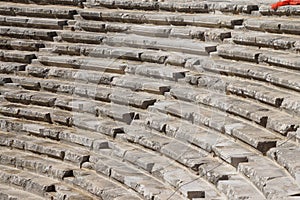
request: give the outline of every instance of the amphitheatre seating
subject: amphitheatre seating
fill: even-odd
[[[162,1],[114,0],[3,0],[0,8],[0,199],[112,199],[116,200],[133,199],[220,199],[298,199],[300,192],[299,170],[300,112],[299,52],[300,48],[299,25],[299,6],[284,6],[274,11],[269,6],[276,0],[236,1],[223,0],[203,1],[166,0]]]

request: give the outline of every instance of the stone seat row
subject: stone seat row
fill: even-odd
[[[31,4],[46,5],[65,5],[80,6],[81,8],[83,0],[49,0],[51,1],[47,0],[5,0],[3,1],[7,1],[11,3],[13,2],[14,3]]]
[[[57,35],[56,31],[43,29],[36,29],[28,28],[16,27],[0,26],[0,35],[3,36],[15,38],[24,39],[31,39],[40,40],[53,41],[53,37],[57,36]]]
[[[300,51],[300,39],[298,36],[286,35],[274,33],[266,33],[251,31],[232,31],[231,33],[232,37],[232,41],[237,44],[251,46],[265,47],[274,49],[291,50],[296,52]]]
[[[130,9],[147,10],[158,10],[178,12],[197,13],[219,12],[235,14],[243,13],[250,14],[256,11],[256,12],[261,11],[259,12],[267,13],[267,9],[273,1],[263,1],[252,3],[242,0],[233,2],[229,1],[200,1],[202,2],[194,1],[167,1],[159,2],[155,1],[151,2],[143,3],[134,0],[130,1],[121,1],[101,0],[95,1],[89,0],[84,3],[85,7],[90,8],[96,8],[103,7],[112,8],[127,9],[132,10]],[[276,12],[273,10],[274,14]]]
[[[13,188],[4,183],[0,183],[0,198],[4,200],[14,199],[19,200],[17,199],[21,199],[20,196],[29,200],[40,200],[44,199],[42,198],[37,195],[21,190],[17,188]]]
[[[139,170],[116,160],[112,160],[112,159],[106,156],[95,155],[94,159],[98,158],[99,162],[95,163],[96,168],[95,169],[97,172],[113,179],[120,182],[128,187],[134,190],[145,198],[149,198],[150,199],[155,197],[163,199],[168,197],[173,192],[171,188],[147,175]],[[59,159],[54,152],[59,151],[57,148],[58,145],[53,143],[54,142],[46,141],[45,140],[43,144],[41,139],[34,139],[34,137],[30,137],[36,148],[30,148],[30,144],[27,142],[29,138],[21,137],[16,136],[11,144],[12,147],[21,149],[18,144],[22,143],[24,140],[24,150],[31,151],[42,155],[46,155],[54,157]],[[64,179],[72,178],[72,175],[76,176],[80,171],[75,167],[71,167],[67,165],[60,169],[56,171],[54,167],[52,172],[48,172],[55,176],[55,173],[59,173],[59,175],[65,171],[66,171],[63,178]],[[77,153],[73,154],[73,156],[82,161],[81,165],[86,162],[89,162],[89,157],[91,153],[87,151],[81,150],[76,147]],[[71,146],[63,146],[61,143],[60,145],[65,151],[63,160],[68,162],[68,151],[72,151]],[[15,160],[13,154],[2,154],[2,157],[6,158],[6,160]],[[30,164],[22,164],[23,161],[21,157],[20,162],[18,159],[15,161],[22,165],[18,167],[29,168]],[[88,155],[85,160],[80,159],[81,155],[78,154],[79,150],[83,154]],[[52,145],[51,150],[52,152],[45,150],[48,146]],[[98,143],[94,143],[95,146],[93,148],[97,149],[97,144],[101,146],[100,141]],[[55,167],[60,167],[55,162],[51,164]],[[41,167],[46,167],[42,161],[40,164]],[[161,185],[160,186],[158,191],[157,185]],[[120,189],[122,192],[119,193],[126,193]],[[98,146],[102,149],[106,148]],[[140,185],[140,187],[136,187],[136,185]],[[27,163],[31,163],[28,160]],[[63,166],[63,163],[59,164]],[[70,173],[70,167],[72,171]],[[133,176],[136,177],[134,180]],[[56,178],[61,178],[59,177],[53,177]],[[107,194],[110,195],[115,195],[113,194]],[[66,174],[68,172],[71,174]]]
[[[38,199],[53,198],[60,198],[64,196],[76,198],[91,199],[93,198],[89,195],[83,194],[77,190],[65,184],[53,179],[35,174],[8,166],[1,165],[0,175],[1,179],[0,178],[0,183],[7,185],[8,184],[12,185],[11,189],[13,190],[14,187],[19,190],[20,190],[21,194],[24,193],[28,196],[33,196]],[[0,192],[6,192],[5,191]]]
[[[141,144],[145,145],[145,143],[142,142],[145,142],[146,142],[147,145],[147,142],[145,140],[144,140],[139,141],[143,143]],[[234,159],[233,159],[229,162],[238,162]],[[167,107],[165,110],[164,108],[164,110],[168,111]],[[148,146],[148,148],[151,148],[151,146]],[[148,142],[148,144],[151,144],[151,141],[150,143]],[[176,113],[177,115],[179,114],[177,113]],[[193,110],[195,110],[194,108]],[[161,141],[160,139],[159,141]],[[190,150],[189,152],[191,152]],[[203,112],[202,111],[202,113],[203,113]],[[214,114],[213,113],[213,115],[214,115]],[[251,130],[252,130],[252,129],[251,128]],[[152,139],[153,139],[153,138],[152,137]],[[152,146],[152,148],[153,148],[153,147]],[[156,148],[156,150],[157,150],[157,149]]]
[[[184,178],[180,176],[174,174],[176,171],[176,173],[181,170],[177,168],[179,167],[173,169],[171,164],[167,162],[161,166],[165,169],[161,172],[158,172],[161,170],[160,167],[156,166],[158,164],[162,162],[161,158],[159,163],[156,163],[159,161],[155,159],[154,160],[152,155],[147,155],[146,157],[141,155],[141,152],[137,151],[136,150],[138,149],[135,149],[125,154],[125,159],[129,160],[130,162],[134,162],[136,165],[136,162],[144,168],[152,172],[152,171],[160,177],[174,186],[177,187],[179,183],[178,178],[183,180],[182,184],[183,183],[187,182],[188,180],[192,180],[187,177]],[[183,163],[187,166],[194,166],[197,161],[196,157],[191,154],[192,152],[196,153],[194,149],[176,142],[172,142],[172,145],[170,144],[164,147],[162,151],[163,153],[173,159],[177,159],[178,161]],[[238,178],[239,182],[243,183],[244,186],[248,188],[248,190],[247,195],[251,196],[255,197],[254,196],[263,198],[261,195],[257,194],[257,192],[252,188],[251,184],[248,183],[231,169],[227,167],[226,173],[230,173],[235,175],[236,179]],[[153,136],[143,141],[143,140],[137,141],[139,140],[134,140],[134,143],[139,143],[143,145],[147,144],[146,140],[149,140],[148,144],[152,144],[149,142],[152,140],[162,141],[156,136],[156,140],[153,134]],[[134,137],[132,136],[138,137],[139,133],[138,134],[138,130],[130,131],[131,129],[130,127],[126,133],[127,135],[128,133],[128,137]],[[176,151],[172,153],[171,149],[178,145],[182,148],[187,150],[185,154],[184,153],[183,155],[181,151]],[[191,189],[194,188],[193,192],[194,191],[196,191],[194,186],[198,185],[198,189],[197,191],[201,188],[204,188],[203,189],[208,186],[203,186],[203,182],[201,187],[199,188],[200,180],[193,184],[190,184]],[[228,186],[231,187],[235,188],[234,190],[236,190],[236,186],[229,181],[223,180],[222,182],[224,186]],[[146,165],[142,161],[141,159],[150,158],[149,156],[151,156],[151,158],[147,163],[151,161],[156,160],[154,165],[150,163]],[[204,168],[201,170],[205,171],[209,171],[209,167],[210,167],[215,164],[219,164],[212,161],[210,161],[206,157],[207,162],[212,162],[211,164],[206,166],[208,169]],[[185,195],[189,196],[188,187],[185,188],[181,188],[183,189],[180,191],[185,191]],[[210,191],[206,194],[206,198],[213,194],[216,195]],[[204,194],[202,190],[196,193],[201,196]],[[213,180],[210,180],[215,182],[215,185],[218,181],[217,178]],[[75,138],[74,133],[72,137],[71,136],[73,143]],[[77,136],[75,137],[79,137],[78,141],[82,141],[83,140],[79,138],[84,136],[82,136]],[[90,158],[90,161],[93,163],[94,158]],[[150,131],[149,133],[145,135],[145,137],[149,137],[147,135],[151,134]],[[104,144],[102,141],[101,145],[104,149]],[[225,193],[227,189],[225,189],[227,187],[224,187],[224,191]],[[90,140],[94,137],[89,137],[89,141]],[[26,126],[31,129],[32,126]],[[146,132],[141,129],[140,132]],[[219,173],[218,177],[222,177]],[[243,195],[240,193],[236,195]],[[95,143],[100,145],[100,140],[99,143]],[[40,130],[42,130],[42,127],[40,127]],[[63,131],[67,133],[69,132],[67,131]],[[63,137],[66,134],[62,134]],[[163,174],[167,172],[167,174],[163,175]],[[139,159],[137,161],[137,158],[141,158]],[[164,173],[160,175],[159,176],[160,173]],[[195,170],[198,168],[194,168]],[[168,170],[172,169],[171,171],[170,171]],[[174,173],[172,171],[175,170]],[[99,160],[99,158],[96,159]]]
[[[5,3],[0,5],[0,13],[1,15],[14,16],[20,16],[35,17],[44,18],[73,19],[73,15],[77,14],[77,8],[73,7],[61,6],[41,5],[31,4],[25,4],[9,2],[5,2]]]
[[[299,126],[299,119],[295,116],[291,121],[289,114],[283,113],[269,107],[260,105],[253,102],[238,98],[227,95],[215,93],[204,89],[199,89],[187,87],[179,87],[175,88],[172,88],[170,92],[172,96],[173,96],[177,99],[193,102],[197,104],[201,104],[212,107],[212,108],[216,108],[231,114],[242,117],[248,120],[253,121],[262,126],[262,127],[266,127],[283,135],[287,135],[288,132],[297,130]]]
[[[144,93],[146,92],[135,92],[125,88],[113,88],[105,86],[100,86],[92,84],[82,84],[74,82],[62,81],[47,79],[31,78],[33,79],[29,80],[25,77],[13,76],[0,76],[12,79],[6,79],[7,82],[6,85],[16,89],[18,85],[26,89],[39,91],[40,90],[48,91],[54,93],[59,93],[63,94],[79,96],[106,102],[114,102],[114,103],[146,109],[148,106],[153,104],[156,100],[160,98],[159,95]]]
[[[111,167],[112,174],[112,178],[116,179],[121,182],[125,184],[133,184],[129,187],[135,187],[132,181],[134,181],[135,179],[130,179],[132,171],[130,173],[130,167],[126,167],[125,163],[121,164],[116,161],[109,161],[108,158],[109,157],[97,155],[91,155],[90,160],[91,167],[102,173],[107,174],[107,170]],[[157,173],[159,173],[158,171],[165,167],[165,169],[171,169],[177,171],[181,169],[177,167],[174,168],[170,162],[164,162],[162,158],[156,159],[154,164],[152,159],[158,156],[156,155],[149,155],[142,153],[143,151],[136,148],[131,148],[132,150],[125,151],[115,150],[113,150],[118,152],[113,153],[120,156],[125,156],[125,160],[127,160],[136,164],[136,162],[146,170],[150,172],[153,170],[157,170]],[[106,142],[106,140],[100,138],[93,133],[88,137],[90,141],[95,140],[93,143],[93,149],[99,150],[100,154],[103,150],[103,155],[105,155],[109,153],[108,149],[111,144]],[[72,133],[64,129],[60,129],[61,133],[58,137],[64,140],[70,140],[72,143],[77,141],[86,142],[82,139],[88,136],[78,134],[78,131]],[[198,190],[202,187],[204,190],[197,191],[193,190],[189,192],[192,189],[187,188],[183,188],[181,191],[185,196],[189,196],[193,191],[198,195],[203,196],[205,191],[209,192],[205,195],[208,197],[211,195],[218,195],[207,188],[210,186],[203,183],[202,185]],[[175,187],[179,184],[175,180],[171,180],[168,174],[160,177]],[[138,161],[140,157],[140,159],[151,158],[147,163]],[[110,163],[110,167],[106,166],[102,166],[106,162]],[[136,179],[137,181],[142,180],[141,185],[146,184],[142,179]],[[28,130],[33,130],[32,126],[26,126]],[[188,177],[192,178],[194,176],[185,173]],[[39,131],[43,130],[43,126],[39,126]],[[123,170],[120,169],[119,166],[124,166]],[[83,166],[88,166],[86,162]],[[200,179],[196,186],[201,182]],[[166,193],[162,193],[161,195],[166,195]],[[37,131],[38,135],[41,132]],[[145,195],[148,193],[144,191]],[[147,155],[146,157],[141,155]],[[123,151],[124,153],[120,154]],[[148,162],[152,162],[152,164]],[[161,165],[161,167],[157,167]],[[154,166],[159,165],[156,167]],[[196,189],[195,187],[192,188]],[[142,190],[142,188],[139,189]]]
[[[174,123],[174,119],[163,113],[172,113],[167,111],[159,111],[161,112],[147,118],[145,122],[151,128],[162,131],[168,135],[183,141],[187,141],[197,146],[200,146],[206,148],[210,145],[205,146],[208,142],[215,143],[212,149],[216,154],[230,164],[238,168],[238,171],[243,173],[247,177],[257,186],[257,188],[263,192],[267,198],[287,198],[290,196],[297,195],[298,186],[297,185],[298,178],[294,175],[292,170],[288,172],[293,175],[294,179],[282,168],[279,170],[277,165],[272,161],[264,158],[266,157],[253,156],[254,154],[250,152],[248,148],[243,149],[242,145],[239,146],[237,142],[232,143],[228,140],[222,140],[220,135],[208,139],[213,133],[212,131],[201,133],[201,131],[194,131],[200,129],[193,125],[185,126],[185,125]],[[224,126],[225,134],[228,130],[230,135],[234,137],[234,129],[238,129],[237,124],[231,125],[227,118],[223,117],[223,119],[216,115],[212,115],[210,122],[212,128],[216,127],[212,124],[214,120],[222,121],[228,124]],[[268,155],[276,151],[280,152],[281,147],[281,143],[276,148],[272,148],[268,151]],[[296,145],[291,144],[286,148],[282,148],[289,152],[288,148],[295,148],[295,152],[300,148]],[[221,168],[211,172],[213,176],[219,173],[219,170],[224,173],[224,169]],[[265,173],[263,169],[265,166],[273,172],[271,174]],[[272,181],[265,181],[261,182],[256,180],[267,180],[272,176],[276,179]],[[283,191],[282,185],[295,189]],[[289,165],[295,167],[296,165],[291,161]],[[276,187],[276,192],[271,188]],[[281,160],[285,160],[282,156]],[[278,161],[281,165],[282,162]],[[281,166],[284,167],[285,163]],[[197,122],[193,124],[198,124]]]
[[[218,48],[218,54],[219,56],[233,60],[242,60],[251,62],[271,65],[286,68],[295,70],[299,70],[300,69],[299,64],[299,60],[300,56],[298,54],[294,54],[283,51],[272,51],[264,49],[260,49],[256,47],[247,47],[240,45],[225,44],[223,45],[219,45]]]
[[[38,18],[19,16],[6,16],[0,15],[0,25],[3,26],[23,27],[36,28],[45,29],[49,29],[53,30],[58,29],[63,29],[63,26],[67,25],[67,20],[61,19],[54,19]]]
[[[187,25],[204,27],[219,28],[233,28],[237,25],[242,25],[243,21],[243,17],[232,16],[217,14],[213,15],[209,14],[202,14],[198,15],[186,14],[182,14],[178,15],[171,12],[163,12],[157,16],[157,12],[153,12],[149,11],[147,13],[135,11],[127,10],[116,10],[106,9],[100,8],[102,9],[87,9],[79,10],[79,14],[83,19],[100,21],[123,22],[128,23],[143,24],[168,25],[183,26]]]
[[[12,50],[29,51],[37,51],[41,48],[44,48],[45,46],[43,41],[33,40],[24,39],[20,39],[5,37],[1,37],[0,42],[0,48],[3,49]]]
[[[90,20],[83,20],[76,16],[73,17],[78,20],[71,21],[75,24],[73,26],[75,30],[82,30],[90,32],[106,32],[104,33],[113,32],[117,32],[121,33],[141,35],[146,36],[167,38],[168,37],[174,38],[189,39],[198,39],[204,41],[222,41],[226,38],[230,38],[231,34],[231,31],[226,29],[216,29],[200,27],[178,26],[155,26],[147,24],[139,25],[141,24],[135,24],[112,22],[102,22]],[[69,24],[68,29],[71,25],[70,24],[71,20],[69,20]]]
[[[74,32],[64,31],[58,34],[64,42],[82,43],[101,44],[116,47],[114,46],[123,47],[128,47],[142,49],[152,49],[164,51],[170,51],[182,53],[201,55],[207,55],[212,52],[216,51],[217,43],[207,42],[203,42],[185,39],[178,40],[173,38],[156,38],[144,36],[136,35],[130,35],[118,33],[112,34],[99,34],[80,32]]]

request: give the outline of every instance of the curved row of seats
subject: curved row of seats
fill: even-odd
[[[166,1],[160,2],[93,0],[82,1],[74,0],[33,1],[16,0],[0,4],[0,166],[0,197],[6,199],[17,198],[42,199],[188,199],[297,199],[300,194],[299,168],[300,164],[296,159],[299,153],[300,100],[298,75],[299,71],[299,35],[296,5],[295,10],[284,7],[274,11],[267,8],[273,1],[253,3],[242,1],[235,3],[227,1],[199,2]]]

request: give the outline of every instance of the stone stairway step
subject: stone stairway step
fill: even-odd
[[[0,183],[0,198],[4,200],[8,200],[13,199],[18,200],[25,199],[23,198],[30,200],[40,200],[45,199],[41,197],[36,195],[19,189],[3,183]]]
[[[258,65],[252,64],[245,62],[235,62],[227,60],[221,59],[219,60],[217,59],[201,64],[197,67],[205,68],[204,69],[211,72],[219,73],[230,76],[236,76],[249,79],[252,78],[258,80],[264,81],[278,86],[283,88],[287,88],[292,90],[299,91],[299,84],[297,80],[298,75],[293,72],[285,71],[277,68],[273,68],[267,67],[263,65]]]
[[[35,64],[34,60],[34,64],[28,65],[26,67],[26,71],[29,76],[31,76],[39,78],[53,78],[63,80],[76,81],[80,83],[89,83],[98,84],[109,85],[115,77],[117,77],[120,75],[113,73],[101,72],[92,70],[78,69],[65,68],[49,66],[45,66],[40,64]]]
[[[273,162],[266,160],[262,160],[259,158],[254,158],[247,163],[243,163],[239,164],[238,170],[243,173],[262,191],[268,199],[279,199],[284,198],[282,199],[288,198],[292,196],[298,196],[300,188],[294,180],[287,173],[283,171],[279,171],[277,166]],[[262,170],[267,168],[269,170]]]
[[[185,14],[179,15],[172,13],[164,12],[159,15],[155,15],[156,12],[147,11],[147,13],[143,13],[134,11],[126,10],[119,10],[113,11],[110,9],[91,9],[87,10],[82,10],[78,12],[84,19],[88,19],[104,21],[113,21],[135,23],[139,24],[143,23],[147,23],[159,25],[187,25],[204,27],[227,28],[232,28],[236,25],[241,25],[243,22],[243,18],[241,17],[222,15],[210,15],[206,14],[192,15]]]
[[[147,175],[129,166],[125,163],[110,159],[106,157],[99,156],[98,160],[95,164],[95,169],[98,173],[106,175],[126,185],[142,195],[147,199],[156,198],[166,199],[174,192],[173,189]],[[177,195],[176,196],[179,200],[184,198]]]
[[[71,147],[66,145],[63,145],[53,141],[45,139],[41,139],[35,138],[34,140],[29,136],[10,134],[2,132],[0,136],[4,136],[6,141],[12,141],[11,146],[11,147],[23,150],[29,151],[35,153],[44,155],[69,162],[73,163],[79,166],[80,166],[89,159],[89,155],[88,151],[84,151],[78,147],[74,148]],[[5,144],[9,143],[4,141]]]
[[[70,55],[79,55],[97,58],[114,58],[121,59],[136,60],[140,60],[142,53],[146,50],[125,47],[121,47],[115,48],[110,46],[102,45],[89,45],[85,44],[63,43],[56,43],[58,44],[53,44],[50,50],[51,52],[56,53],[60,53]]]
[[[157,65],[149,64],[143,64],[136,66],[132,65],[128,66],[125,70],[126,73],[140,75],[148,77],[158,78],[168,80],[179,81],[177,80],[182,79],[185,77],[185,73],[189,70],[187,70],[177,67],[167,67],[169,66],[162,67]]]
[[[30,0],[11,0],[13,1],[3,0],[6,1],[16,3],[30,4],[34,3],[40,5],[53,5],[51,4],[57,5],[55,4],[62,5],[66,5],[81,6],[81,5],[83,1],[84,0],[52,0],[48,1],[44,0],[34,0],[33,2]]]
[[[53,41],[53,37],[58,35],[57,34],[56,31],[50,30],[36,29],[28,28],[14,27],[0,26],[0,35],[10,37],[24,39],[31,39],[42,40]]]
[[[10,150],[6,148],[1,148],[1,155],[0,153],[1,161],[0,159],[1,165],[2,165],[14,167],[21,169],[27,169],[36,173],[46,176],[50,176],[50,177],[62,180],[63,178],[72,176],[72,170],[76,168],[75,167],[67,164],[65,163],[59,162],[56,160],[48,158],[47,159],[43,158],[31,153],[27,153],[20,151],[14,149]]]
[[[26,67],[26,64],[22,63],[10,62],[4,62],[0,61],[0,73],[11,74],[21,71],[25,71]]]
[[[151,164],[152,167],[154,165],[150,163],[157,159],[154,159],[153,161],[153,156],[150,155],[150,157],[145,155],[140,157],[140,159],[134,158],[136,154],[132,154],[130,153],[126,156],[125,160],[126,159],[130,162],[137,164],[146,170],[149,170],[153,167],[149,168]],[[114,151],[116,151],[116,155],[120,155],[118,152],[120,152],[119,147],[116,149],[112,146],[112,143],[106,140],[104,140],[100,139],[99,142],[94,141],[95,146],[92,148],[98,148],[98,145],[95,143],[100,143],[98,144],[102,146],[100,148],[104,150],[109,147],[115,149]],[[75,143],[80,144],[78,143],[84,144],[80,141],[84,140],[82,139],[82,136],[76,136],[74,137],[74,133],[72,133],[73,136],[67,136],[67,138],[63,135],[68,134],[69,134],[69,131],[66,131],[62,129],[61,133],[58,135],[62,135],[63,138],[73,143],[75,141]],[[165,175],[163,179],[171,181],[173,178],[170,177],[175,175],[174,173],[168,174],[170,173],[170,162],[166,162],[166,164],[164,164],[169,166],[168,168],[167,166],[169,172]],[[36,133],[36,131],[34,128],[33,130],[33,125],[29,124],[25,127],[29,127],[27,128],[26,129],[31,132],[28,133]],[[37,131],[41,133],[44,134],[48,132],[47,127],[46,129],[41,127],[37,130]],[[205,192],[207,195],[208,196],[212,195],[211,190],[206,189]],[[178,172],[178,167],[174,168],[171,168],[171,171]],[[146,159],[145,161],[141,161],[146,158],[148,157],[151,158],[150,160],[145,163]],[[93,155],[90,159],[90,161],[93,161],[94,160]],[[158,160],[154,162],[161,162],[161,159],[158,159]],[[203,188],[203,181],[201,185],[201,188]],[[93,136],[89,138],[95,137],[94,138],[96,139],[97,137]],[[74,139],[67,139],[71,137],[74,138]],[[53,131],[52,127],[49,131],[51,131],[51,129],[53,133]],[[152,169],[155,170],[158,166],[154,168]],[[159,172],[162,173],[166,173],[167,171],[163,172]],[[188,161],[192,164],[194,162]],[[171,182],[174,184],[175,184],[175,182],[173,183],[173,182],[175,179]],[[75,137],[79,138],[75,140],[75,138]],[[190,158],[188,157],[184,158],[186,159]],[[140,152],[139,155],[141,155],[141,152],[139,151]],[[179,178],[177,175],[175,176],[178,178]],[[17,127],[15,124],[14,127]],[[124,155],[123,152],[121,155]],[[164,167],[165,169],[166,171],[166,167]],[[87,142],[86,145],[88,146]],[[182,158],[185,157],[184,155]],[[145,164],[148,163],[147,165]],[[181,190],[184,191],[186,190]]]
[[[106,35],[97,33],[81,32],[65,32],[67,31],[60,33],[59,35],[62,39],[63,41],[75,43],[80,43],[97,44],[101,44],[104,39],[105,39]]]
[[[125,187],[120,184],[113,182],[109,179],[105,178],[101,176],[95,172],[87,170],[82,170],[78,171],[74,170],[75,178],[71,178],[67,181],[79,187],[88,191],[92,194],[97,196],[98,198],[107,199],[119,199],[123,197],[127,199],[131,199],[136,200],[142,199],[142,198],[136,195],[134,191]],[[101,181],[98,180],[100,179]]]
[[[10,184],[21,187],[24,190],[31,193],[36,194],[40,196],[43,196],[50,192],[55,192],[55,185],[59,183],[58,181],[46,177],[38,176],[40,175],[35,175],[31,173],[17,169],[5,166],[1,166],[0,175],[0,181],[3,183]]]
[[[47,6],[43,5],[25,4],[6,2],[5,4],[1,5],[0,6],[0,13],[1,15],[22,16],[34,17],[49,18],[55,18],[72,19],[74,14],[78,13],[74,7],[70,7],[64,6],[65,7],[51,6],[47,5]]]
[[[45,46],[42,41],[30,40],[18,39],[18,40],[10,38],[6,38],[4,37],[0,39],[0,48],[3,49],[13,50],[28,51],[37,51],[41,48],[44,48]]]
[[[83,20],[79,18],[75,24],[75,30],[82,30],[90,32],[102,32],[106,33],[111,32],[123,33],[139,35],[144,36],[170,38],[193,39],[198,39],[204,41],[222,41],[226,38],[230,38],[231,32],[225,29],[212,29],[200,27],[192,27],[182,26],[184,27],[176,26],[160,26],[132,24],[112,22],[107,22],[99,23],[99,21]]]
[[[126,65],[125,64],[121,65],[117,65],[113,63],[112,64],[108,59],[106,63],[105,61],[107,60],[102,60],[98,58],[86,58],[70,56],[38,56],[38,61],[43,64],[47,66],[53,66],[71,68],[79,69],[84,70],[88,70],[101,71],[102,73],[107,72],[112,73],[116,73],[123,74],[126,67]]]
[[[286,19],[271,19],[267,17],[261,17],[257,18],[252,17],[254,18],[249,18],[244,21],[244,25],[247,29],[252,30],[265,32],[278,33],[282,33],[299,35],[299,21],[297,21],[297,19],[290,20],[286,18]]]
[[[63,26],[67,25],[67,20],[59,19],[54,19],[38,18],[15,16],[6,16],[0,15],[0,25],[3,26],[25,27],[39,28],[50,29],[61,29],[64,27]]]
[[[212,52],[216,51],[216,44],[207,42],[206,43],[193,41],[185,39],[178,40],[169,38],[159,39],[161,38],[153,38],[144,36],[132,35],[123,35],[119,34],[121,35],[115,35],[111,37],[108,34],[107,36],[103,41],[104,44],[106,44],[114,46],[124,46],[136,48],[153,49],[158,49],[164,51],[173,51],[183,53],[202,55],[207,55]]]
[[[298,42],[300,38],[296,36],[290,36],[279,34],[271,33],[267,33],[250,31],[244,32],[246,31],[240,31],[236,32],[232,32],[232,40],[237,44],[244,45],[248,45],[261,47],[274,48],[272,49],[293,50],[298,51],[300,50],[300,46],[298,45],[297,44],[297,40]]]
[[[138,1],[133,0],[131,1],[108,1],[110,0],[94,1],[88,0],[83,4],[88,8],[95,8],[102,7],[113,8],[126,9],[130,10],[132,9],[145,10],[149,11],[150,10],[163,10],[176,12],[197,13],[220,12],[236,14],[239,13],[250,13],[254,11],[258,10],[258,3],[250,3],[246,1],[230,2],[226,1],[204,2],[200,2],[192,1],[188,2],[178,1],[173,2],[168,1],[158,2],[148,2],[144,4]]]
[[[156,109],[161,112],[165,112],[186,120],[194,122],[196,124],[202,124],[217,130],[224,132],[225,127],[235,124],[240,124],[240,126],[234,127],[230,132],[226,133],[230,135],[237,138],[263,153],[265,153],[272,147],[276,146],[276,142],[280,140],[276,135],[259,128],[252,126],[248,124],[244,124],[243,121],[237,120],[223,114],[219,112],[213,112],[203,108],[196,105],[188,104],[183,102],[167,101],[162,101],[153,105],[155,106],[150,107]],[[220,123],[216,127],[215,123]],[[257,130],[261,134],[256,134]],[[263,139],[260,135],[264,134]],[[197,114],[196,110],[197,111],[202,114]]]
[[[229,59],[238,60],[243,60],[258,63],[267,63],[267,64],[276,66],[290,69],[299,70],[299,56],[296,54],[289,53],[282,51],[269,51],[256,48],[252,47],[248,47],[246,48],[240,45],[221,45],[219,46],[218,47],[218,55],[225,58]]]
[[[268,107],[262,106],[249,101],[244,101],[240,99],[236,99],[231,97],[227,95],[218,94],[214,94],[213,92],[198,90],[194,88],[194,92],[188,92],[186,88],[178,89],[175,88],[171,89],[171,95],[172,95],[179,99],[190,101],[192,101],[216,108],[217,108],[228,113],[237,115],[261,125],[261,126],[269,128],[285,136],[289,131],[297,129],[299,122],[299,118],[289,119],[291,117],[287,114],[279,112]]]
[[[13,62],[30,63],[31,61],[31,60],[36,58],[36,55],[32,52],[21,51],[13,50],[4,50],[0,49],[0,60],[8,62]]]
[[[283,146],[279,146],[271,149],[268,153],[268,156],[274,160],[279,164],[284,167],[285,167],[295,180],[297,180],[296,181],[298,185],[300,181],[299,178],[299,166],[300,164],[298,159],[297,159],[299,156],[299,147],[295,145],[289,144],[287,147]]]
[[[128,88],[134,91],[145,91],[150,93],[159,94],[164,94],[164,93],[169,91],[171,86],[170,87],[171,83],[166,82],[162,81],[153,81],[152,79],[148,78],[144,78],[128,75],[124,75],[126,76],[122,76],[114,78],[111,85],[121,87]]]
[[[264,16],[298,16],[300,13],[300,6],[296,5],[288,5],[280,7],[276,10],[270,9],[272,8],[268,5],[261,5],[259,8],[259,13]]]

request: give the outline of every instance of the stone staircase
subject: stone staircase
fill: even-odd
[[[300,6],[284,6],[275,11],[269,7],[276,0],[242,0],[184,1],[180,0],[148,1],[129,0],[0,0],[0,199],[78,199],[129,200],[141,199],[154,200],[203,199],[300,200],[300,100],[300,81],[299,77],[300,61]]]

